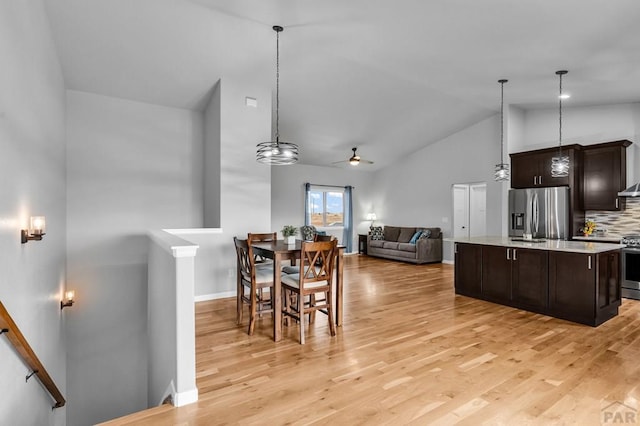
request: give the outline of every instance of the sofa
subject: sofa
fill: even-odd
[[[367,237],[367,254],[371,256],[420,264],[438,262],[442,262],[442,233],[440,228],[383,226],[385,227],[371,227]]]

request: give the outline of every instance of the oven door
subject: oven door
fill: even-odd
[[[640,248],[624,248],[622,251],[622,284],[621,282],[622,290],[622,296],[629,298],[640,299]]]

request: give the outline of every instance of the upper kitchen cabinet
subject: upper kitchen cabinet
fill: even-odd
[[[617,193],[624,190],[626,186],[626,148],[632,143],[626,140],[611,142],[583,147],[583,161],[584,167],[583,188],[583,196],[584,210],[595,210],[616,211],[625,209],[625,197],[618,197]]]
[[[524,152],[510,154],[512,171],[511,176],[511,188],[518,188],[548,187],[563,186],[574,186],[574,181],[576,174],[576,164],[579,170],[579,162],[580,145],[569,145],[562,148],[563,155],[568,155],[570,159],[570,171],[568,177],[558,178],[551,177],[551,166],[552,158],[558,154],[558,147]]]

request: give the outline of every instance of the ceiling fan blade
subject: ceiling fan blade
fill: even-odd
[[[330,164],[334,165],[345,164],[349,164],[354,167],[359,165],[360,164],[374,164],[374,162],[369,160],[365,160],[360,157],[357,153],[357,147],[353,147],[352,150],[353,153],[349,159],[347,160],[337,161]]]

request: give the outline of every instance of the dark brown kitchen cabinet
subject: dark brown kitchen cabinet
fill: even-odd
[[[551,174],[551,166],[552,158],[558,155],[558,148],[545,149],[511,154],[511,188],[518,188],[546,187],[563,186],[571,186],[575,171],[570,169],[569,176],[561,178],[554,178]],[[575,165],[577,159],[576,150],[577,145],[570,145],[562,148],[563,155],[568,155],[570,159],[570,164]]]
[[[578,251],[549,250],[521,247],[466,243],[455,243],[455,293],[584,324],[596,326],[617,315],[621,300],[620,263],[620,250],[615,250],[598,253],[585,253]]]
[[[498,302],[509,302],[511,298],[511,259],[510,255],[512,248],[497,246],[484,246],[482,249],[482,293],[485,299]]]
[[[595,254],[587,254],[571,252],[554,252],[549,253],[549,308],[552,315],[557,317],[595,326],[616,315],[621,302],[620,295],[619,264],[620,251],[614,251]]]
[[[548,251],[538,250],[514,248],[511,254],[512,260],[512,295],[514,302],[522,306],[535,309],[543,309],[548,307]]]
[[[598,255],[597,274],[597,310],[605,310],[612,306],[619,306],[621,303],[621,289],[619,284],[620,280],[620,252],[608,252]]]
[[[482,246],[473,244],[455,243],[455,293],[475,297],[479,296],[481,292],[482,272],[482,260],[481,256],[482,250]]]
[[[521,248],[494,246],[484,246],[482,250],[482,294],[485,299],[501,303],[514,305],[537,309],[545,309],[548,305],[548,256],[547,251]]]
[[[625,209],[625,197],[618,197],[617,193],[626,188],[626,148],[632,143],[626,140],[611,142],[583,147],[583,163],[584,169],[583,182],[583,196],[584,210],[599,210],[616,211]]]

